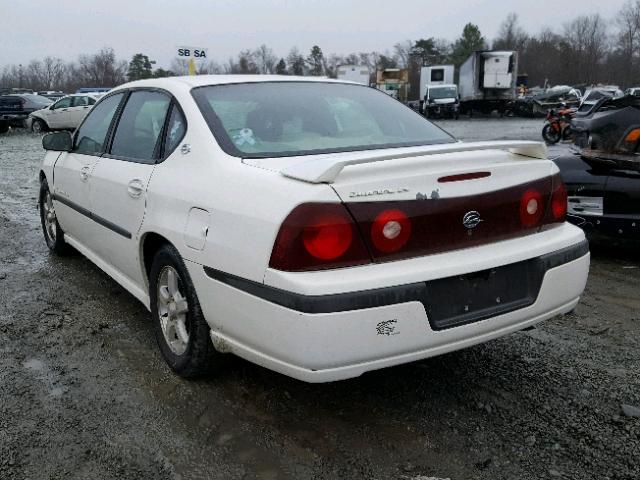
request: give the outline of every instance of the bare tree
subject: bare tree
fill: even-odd
[[[306,64],[304,56],[300,52],[297,47],[292,47],[287,57],[287,62],[289,70],[289,74],[301,76],[306,74]]]
[[[117,60],[113,49],[109,48],[103,48],[98,53],[91,55],[81,55],[78,60],[77,71],[80,80],[88,85],[98,87],[112,87],[124,82],[126,78],[127,66],[127,61]]]
[[[42,63],[43,67],[43,82],[46,90],[50,90],[55,88],[58,89],[63,86],[61,85],[65,71],[65,67],[64,63],[60,58],[56,58],[49,56],[44,58]]]
[[[492,48],[495,50],[511,50],[520,51],[524,50],[528,37],[526,33],[520,26],[518,22],[518,15],[513,12],[508,14],[506,18],[501,25],[498,33],[498,37],[494,40]]]
[[[615,23],[619,30],[617,37],[616,46],[617,62],[616,69],[619,76],[623,78],[628,85],[637,80],[640,68],[639,56],[640,40],[640,0],[628,1],[622,8],[615,18]]]
[[[600,73],[599,68],[604,62],[608,47],[608,38],[604,21],[599,14],[581,16],[564,25],[564,38],[561,45],[564,55],[565,66],[574,74],[568,77],[572,83],[596,83],[599,79]]]
[[[255,50],[254,54],[255,62],[258,68],[260,74],[271,74],[275,72],[275,67],[278,60],[272,49],[268,47],[264,44],[263,44]]]
[[[393,46],[396,62],[400,68],[408,68],[409,64],[410,56],[414,46],[414,42],[411,40],[405,40],[405,41],[397,43]]]

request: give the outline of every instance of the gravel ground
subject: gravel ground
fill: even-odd
[[[640,254],[629,250],[594,248],[591,274],[584,298],[574,313],[547,321],[535,329],[444,356],[371,373],[354,380],[322,385],[304,384],[237,359],[220,375],[197,381],[185,381],[168,372],[154,342],[150,315],[133,297],[79,254],[60,259],[49,255],[41,235],[36,207],[38,165],[43,155],[38,137],[19,131],[0,136],[0,479],[285,479],[483,479],[640,479],[640,420],[628,406],[640,407],[640,355],[637,338],[640,331]],[[444,127],[463,139],[514,138],[539,139],[540,120],[475,119],[441,122]]]

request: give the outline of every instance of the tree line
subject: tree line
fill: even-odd
[[[197,64],[198,73],[307,75],[336,77],[338,65],[365,65],[371,73],[373,83],[377,69],[392,68],[408,68],[415,71],[422,65],[449,63],[459,67],[473,51],[483,49],[517,50],[519,54],[519,73],[528,75],[528,85],[584,85],[599,83],[611,83],[626,87],[640,84],[640,0],[629,0],[613,18],[606,19],[598,14],[578,16],[557,31],[546,27],[536,34],[529,34],[521,27],[517,13],[510,13],[501,24],[498,34],[491,42],[485,39],[477,25],[468,22],[459,37],[452,42],[445,39],[430,37],[399,42],[384,52],[356,52],[345,54],[325,54],[317,44],[306,55],[295,46],[284,56],[277,56],[273,49],[264,44],[254,49],[241,50],[236,56],[220,63],[211,60]],[[59,58],[49,56],[23,65],[6,65],[0,69],[0,87],[21,87],[36,90],[51,90],[74,91],[81,86],[112,87],[130,80],[186,74],[187,61],[174,60],[168,68],[155,68],[155,62],[143,53],[135,54],[129,62],[119,59],[112,48],[103,48],[97,53],[80,55],[76,61],[67,62]]]

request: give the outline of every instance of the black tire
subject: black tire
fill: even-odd
[[[572,130],[570,125],[568,125],[563,129],[562,134],[562,139],[563,141],[567,141],[571,139],[572,137]]]
[[[39,134],[45,132],[49,130],[48,126],[45,121],[37,118],[33,120],[31,127],[31,131],[34,133]]]
[[[8,123],[0,122],[0,133],[4,133],[8,132],[9,128],[9,127]]]
[[[65,255],[69,253],[71,249],[64,239],[64,232],[60,226],[56,217],[52,202],[47,180],[45,179],[41,182],[38,207],[39,206],[41,225],[46,243],[50,251],[58,255]]]
[[[210,336],[210,328],[203,315],[195,289],[179,252],[171,245],[165,244],[157,252],[154,257],[150,273],[149,283],[150,303],[153,319],[155,336],[162,355],[169,366],[175,373],[184,378],[191,378],[201,376],[209,373],[214,369],[222,366],[224,354],[219,353],[214,349]],[[161,276],[165,270],[172,270],[177,273],[177,282],[179,293],[186,302],[188,310],[184,315],[184,325],[188,335],[188,341],[183,353],[176,353],[169,344],[165,335],[162,324],[160,311],[161,307],[159,300],[159,285],[161,285]],[[163,319],[169,319],[168,315],[163,315]],[[178,335],[175,331],[174,335],[178,340]]]
[[[561,138],[561,132],[553,128],[552,124],[548,123],[543,127],[542,136],[546,143],[551,144],[555,144],[559,142]]]

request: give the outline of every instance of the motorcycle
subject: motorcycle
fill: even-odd
[[[546,143],[551,144],[555,144],[562,140],[567,140],[571,138],[571,120],[575,115],[576,109],[565,107],[557,110],[553,109],[548,110],[545,123],[542,130],[542,136]]]

